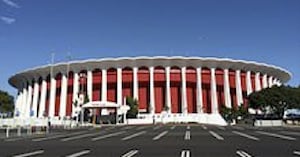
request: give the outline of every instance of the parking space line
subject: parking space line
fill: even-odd
[[[134,129],[136,127],[134,126],[127,126],[120,129],[123,130]]]
[[[253,157],[251,155],[244,151],[240,150],[239,150],[235,152],[237,153],[236,154],[240,156],[241,157]]]
[[[224,130],[227,130],[223,127],[220,126],[216,127],[220,130],[226,131]]]
[[[236,131],[232,131],[233,133],[243,137],[245,137],[252,140],[259,141],[259,138],[253,136],[240,132]]]
[[[233,126],[234,129],[239,130],[245,130],[245,128],[238,126]]]
[[[136,130],[141,130],[147,128],[147,126],[142,126],[135,129]]]
[[[161,128],[161,126],[157,126],[152,129],[154,130],[159,130],[157,129]]]
[[[219,140],[224,140],[224,138],[216,133],[212,131],[209,131],[210,134],[214,137]]]
[[[189,154],[191,154],[189,150],[182,150],[181,153],[181,157],[190,157],[191,155]]]
[[[60,138],[65,137],[76,135],[81,134],[89,131],[79,131],[81,132],[77,132],[68,134],[66,133],[55,136],[46,137],[40,138],[32,139],[32,141],[37,142],[48,140]]]
[[[274,137],[275,137],[287,140],[295,141],[296,139],[296,138],[288,136],[277,134],[268,132],[260,131],[255,131],[260,134],[269,136]]]
[[[284,131],[280,131],[280,133],[287,134],[287,135],[291,135],[300,136],[300,132]]]
[[[88,150],[85,150],[72,154],[65,156],[67,157],[77,157],[85,155],[90,153],[92,151]]]
[[[189,130],[190,130],[190,126],[188,125],[186,129]]]
[[[300,151],[293,151],[293,154],[296,155],[300,156]]]
[[[205,125],[201,125],[201,127],[205,130],[207,130],[207,127]]]
[[[121,131],[119,132],[113,133],[104,135],[102,136],[97,137],[90,139],[93,141],[95,141],[107,138],[117,136],[122,134],[126,132],[127,131]]]
[[[136,133],[126,137],[122,138],[121,140],[125,141],[133,138],[141,135],[146,133],[146,131],[143,131]]]
[[[168,133],[168,131],[165,131],[161,133],[154,137],[153,140],[158,140],[159,139]]]
[[[169,129],[173,130],[177,127],[175,126],[173,126]]]
[[[190,131],[186,131],[185,136],[184,140],[185,139],[186,140],[190,140],[191,138],[191,136]]]
[[[121,156],[124,157],[131,157],[137,154],[138,152],[138,150],[130,150],[130,151],[126,153],[123,155]]]
[[[44,152],[44,150],[37,150],[37,151],[26,153],[21,154],[17,155],[12,156],[14,157],[27,157],[37,155],[45,153]]]
[[[94,133],[84,134],[81,135],[69,137],[61,139],[60,141],[64,141],[62,142],[68,141],[75,140],[87,137],[91,136],[95,136],[101,134],[103,134],[103,132],[98,132]]]

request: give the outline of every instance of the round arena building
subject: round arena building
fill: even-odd
[[[16,116],[22,118],[50,118],[53,122],[62,119],[72,119],[78,115],[81,107],[87,106],[91,109],[96,109],[89,114],[100,116],[105,112],[100,110],[105,108],[107,113],[114,109],[116,113],[125,103],[125,98],[130,96],[138,100],[138,118],[133,123],[149,123],[162,121],[173,122],[194,122],[215,124],[219,124],[223,123],[221,116],[218,114],[222,105],[231,108],[236,108],[242,105],[247,106],[247,101],[246,97],[252,92],[284,83],[290,79],[291,75],[288,71],[276,66],[250,61],[228,59],[226,58],[176,57],[170,57],[158,56],[156,57],[126,57],[82,60],[59,63],[37,67],[19,72],[9,79],[9,83],[18,90],[18,94],[15,104]]]

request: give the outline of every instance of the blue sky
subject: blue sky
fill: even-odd
[[[8,84],[8,78],[14,74],[25,69],[49,63],[52,51],[56,53],[55,62],[65,61],[69,51],[74,59],[81,59],[126,56],[138,56],[142,55],[151,56],[159,55],[174,56],[201,56],[224,57],[262,62],[282,67],[290,71],[294,75],[288,84],[295,86],[300,84],[300,0],[294,0],[208,0],[204,1],[198,0],[123,0],[117,1],[109,0],[0,0],[0,68],[0,88],[16,95],[16,90]]]

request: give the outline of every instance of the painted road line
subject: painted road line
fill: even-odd
[[[181,153],[181,157],[190,157],[191,155],[190,151],[188,150],[182,150]]]
[[[143,131],[136,133],[126,137],[122,138],[123,141],[125,141],[133,138],[141,135],[146,133],[146,131]]]
[[[295,141],[297,139],[289,136],[288,136],[277,134],[268,132],[260,131],[255,131],[260,134],[269,136],[274,137],[275,137],[287,140]]]
[[[127,131],[121,131],[119,132],[113,133],[104,135],[102,136],[97,137],[90,139],[93,141],[95,141],[107,138],[117,136],[122,134],[126,132]]]
[[[205,130],[207,130],[207,127],[203,125],[200,126]]]
[[[72,154],[65,156],[67,157],[77,157],[85,155],[90,153],[92,151],[88,150],[85,150]]]
[[[169,129],[173,130],[177,127],[175,126],[173,126]]]
[[[284,131],[280,131],[280,133],[287,134],[287,135],[291,135],[300,136],[300,132]]]
[[[186,140],[190,140],[191,138],[191,136],[190,131],[186,131],[184,139]]]
[[[189,130],[190,130],[191,127],[189,126],[188,125],[186,129]]]
[[[209,133],[217,139],[220,140],[224,140],[224,138],[216,133],[212,131],[209,131]]]
[[[233,133],[239,135],[243,137],[245,137],[252,140],[259,141],[259,138],[253,136],[240,132],[236,131],[232,131]]]
[[[227,130],[223,127],[218,126],[217,128],[220,130],[226,131],[224,130]]]
[[[123,128],[120,130],[125,130],[132,129],[135,127],[133,126],[127,126]]]
[[[80,134],[88,132],[89,131],[79,131],[81,132],[77,132],[68,134],[66,133],[54,136],[40,138],[32,139],[32,141],[37,142],[48,140],[50,140],[60,138],[71,136]]]
[[[300,151],[293,151],[293,154],[296,155],[300,156]]]
[[[135,129],[136,130],[142,130],[148,127],[146,126],[142,126]]]
[[[251,155],[244,151],[240,150],[239,150],[235,153],[241,157],[253,157]]]
[[[62,142],[68,141],[75,140],[87,137],[94,136],[101,134],[103,134],[103,132],[97,132],[95,133],[83,134],[81,135],[69,137],[61,139],[60,141],[64,141]]]
[[[245,130],[245,128],[237,126],[233,126],[234,129],[239,130]]]
[[[131,157],[137,154],[138,152],[138,150],[132,150],[128,152],[125,154],[121,156],[123,157]]]
[[[161,126],[157,126],[152,129],[154,130],[159,130],[157,129],[161,128]]]
[[[14,157],[27,157],[37,155],[45,153],[44,152],[44,150],[37,150],[37,151],[26,153],[21,154],[17,155],[12,156]]]
[[[161,133],[154,137],[153,140],[158,140],[159,139],[168,133],[168,131],[165,131]]]

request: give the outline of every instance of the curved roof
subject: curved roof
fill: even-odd
[[[217,68],[249,71],[258,72],[272,76],[278,79],[282,82],[287,82],[291,77],[291,73],[284,69],[276,66],[263,63],[259,63],[254,61],[237,60],[226,58],[202,57],[194,57],[172,56],[174,57],[160,56],[151,57],[145,56],[141,56],[139,57],[129,57],[109,58],[93,59],[81,60],[66,62],[57,63],[52,65],[50,64],[42,66],[36,67],[22,71],[10,77],[9,82],[11,85],[17,88],[21,88],[23,83],[34,78],[36,79],[40,77],[40,76],[45,77],[50,74],[50,69],[52,68],[54,74],[59,73],[66,73],[68,66],[70,71],[78,72],[84,69],[88,70],[99,69],[116,68],[120,67],[122,68],[126,67],[157,66],[177,66],[181,67],[186,66],[198,67]]]

